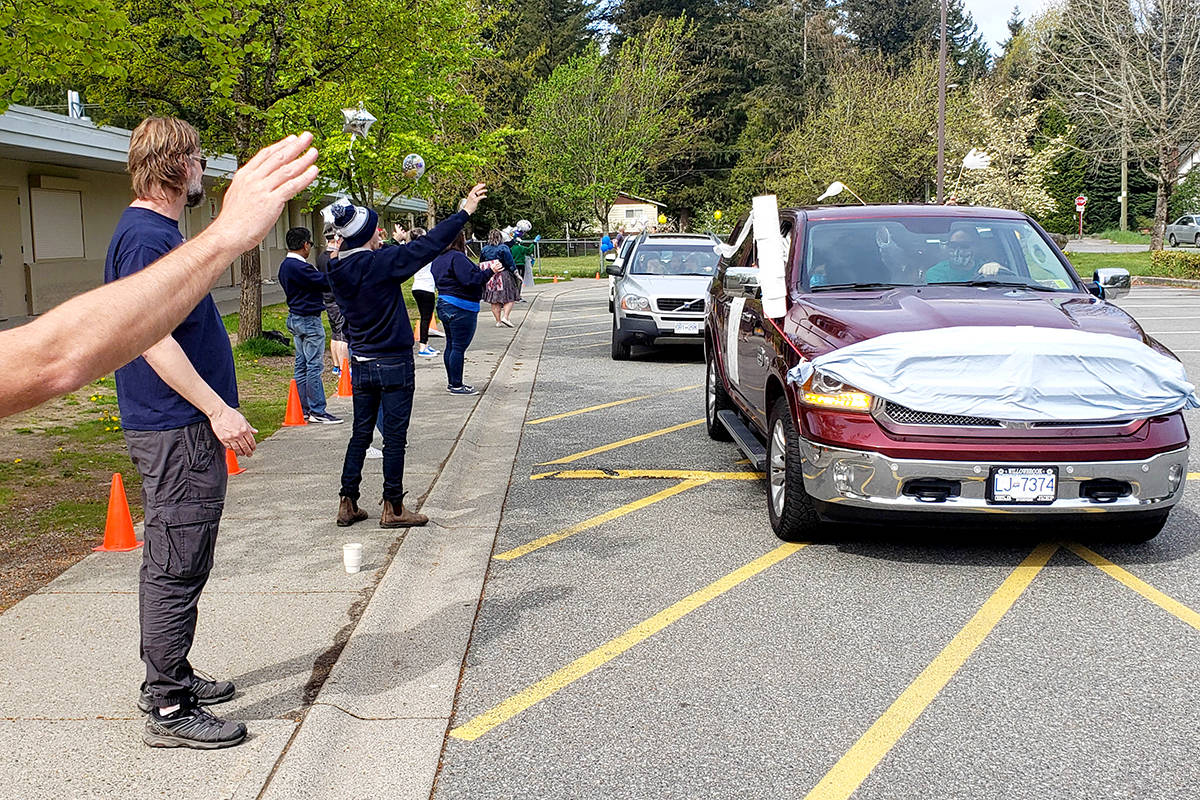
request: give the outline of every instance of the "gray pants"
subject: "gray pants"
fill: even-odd
[[[226,491],[227,472],[223,448],[206,421],[167,431],[124,431],[131,458],[142,477],[145,514],[143,559],[140,574],[140,655],[145,664],[147,689],[157,708],[190,702],[192,670],[188,657],[196,629],[198,600],[212,567],[215,543]]]

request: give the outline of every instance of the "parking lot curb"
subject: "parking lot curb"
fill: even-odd
[[[1200,280],[1172,278],[1168,277],[1136,276],[1132,278],[1133,285],[1152,286],[1164,286],[1184,288],[1200,288]]]
[[[289,747],[260,796],[267,798],[351,796],[386,796],[390,798],[428,798],[433,790],[442,750],[451,720],[460,675],[481,598],[528,406],[555,298],[592,284],[541,287],[422,505],[432,522],[408,532]]]

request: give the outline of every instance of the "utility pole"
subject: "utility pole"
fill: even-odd
[[[1122,124],[1122,141],[1121,146],[1122,150],[1121,165],[1121,193],[1120,200],[1121,206],[1120,231],[1128,231],[1128,206],[1129,202],[1128,185],[1128,155],[1127,122]]]
[[[948,0],[941,0],[938,94],[938,134],[936,202],[940,205],[945,202],[944,189],[945,157],[945,132],[947,77],[947,60],[948,56],[947,33]]]

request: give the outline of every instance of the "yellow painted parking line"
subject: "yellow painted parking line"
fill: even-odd
[[[1200,480],[1200,472],[1189,472],[1187,475],[1187,480]]]
[[[476,717],[450,731],[450,736],[461,740],[474,741],[501,724],[568,686],[717,597],[803,548],[805,544],[786,544],[780,546],[685,598],[532,685]]]
[[[541,463],[545,465],[568,463],[596,454],[610,451],[614,449],[699,425],[704,423],[704,418],[672,426],[636,436],[573,454],[557,459]]]
[[[582,349],[586,349],[598,347],[603,347],[610,346],[610,342],[603,342],[599,343],[565,348],[566,352],[576,351]]]
[[[906,732],[1014,604],[1058,549],[1058,544],[1038,545],[1013,571],[953,639],[806,796],[806,800],[844,800],[854,793],[870,773]]]
[[[559,336],[550,336],[546,337],[546,341],[553,340],[558,340],[570,338],[574,338],[587,336],[606,335],[611,332],[606,328],[602,330],[580,333],[570,334]]]
[[[653,479],[704,480],[758,480],[764,478],[766,473],[747,471],[717,472],[694,470],[672,469],[629,469],[623,470],[581,469],[579,470],[564,470],[535,474],[531,476],[531,480],[557,479]]]
[[[700,388],[703,384],[695,384],[662,392],[619,400],[591,406],[529,421],[524,424],[529,425],[534,425],[561,419],[576,415],[609,408],[621,405],[671,394]]]
[[[707,479],[687,479],[669,488],[595,516],[562,530],[546,535],[515,548],[493,556],[498,560],[513,560],[534,551],[555,543],[583,531],[590,529],[668,498],[709,482]]]
[[[1068,543],[1067,547],[1078,556],[1099,569],[1117,581],[1141,595],[1148,600],[1192,627],[1200,631],[1200,613],[1166,595],[1126,570],[1084,546],[1077,543]]]

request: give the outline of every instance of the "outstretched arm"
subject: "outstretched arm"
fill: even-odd
[[[259,152],[237,171],[225,194],[222,212],[202,233],[141,271],[66,301],[29,324],[0,333],[0,368],[9,378],[0,389],[0,418],[30,408],[74,389],[127,363],[167,336],[201,300],[235,257],[258,244],[275,222],[287,201],[311,184],[317,173],[311,133],[291,136]]]

